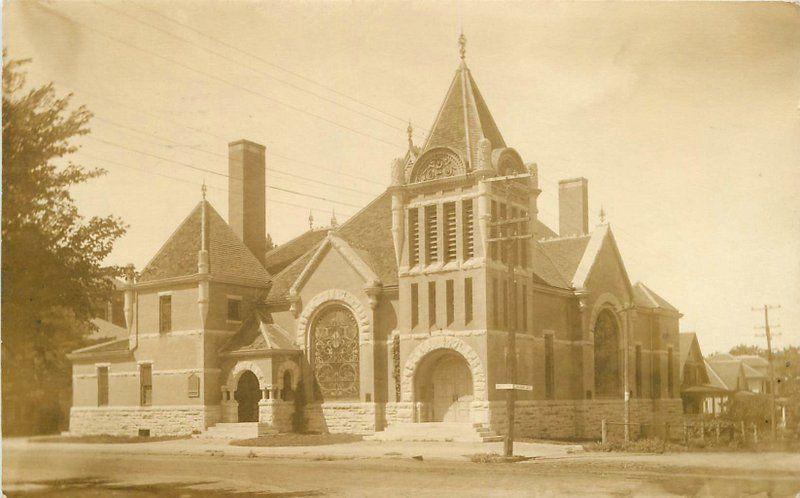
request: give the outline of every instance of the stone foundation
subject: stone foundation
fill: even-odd
[[[334,433],[370,434],[375,432],[377,424],[377,411],[376,403],[346,402],[309,403],[304,409],[308,430],[313,432]]]
[[[414,421],[414,404],[410,402],[391,402],[385,404],[383,412],[384,427],[394,423],[409,423]]]
[[[612,439],[622,439],[624,435],[623,425],[615,425],[624,422],[624,401],[620,399],[601,399],[597,400],[550,400],[520,401],[516,403],[515,436],[548,439],[600,439],[602,419],[609,421],[608,436]],[[630,438],[635,439],[641,435],[645,437],[662,434],[666,422],[673,428],[679,427],[682,421],[682,403],[680,399],[634,399],[629,402],[629,423],[634,425],[629,428]],[[480,406],[473,405],[473,419],[478,423],[484,414],[488,414],[488,427],[500,434],[505,434],[507,429],[506,406],[504,401],[486,402]]]
[[[262,425],[269,429],[279,432],[284,433],[292,431],[292,416],[294,412],[294,401],[285,401],[278,399],[263,399],[259,401],[259,423],[260,431]]]
[[[139,434],[139,430],[149,430],[150,436],[182,435],[204,430],[208,421],[218,417],[219,410],[215,407],[193,406],[154,406],[150,407],[72,407],[70,413],[70,433],[82,435],[118,435],[135,436]]]

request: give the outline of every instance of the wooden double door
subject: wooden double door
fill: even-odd
[[[432,393],[432,417],[434,422],[470,422],[470,407],[473,397],[471,373],[466,362],[459,354],[448,354],[439,359],[436,363],[431,374],[430,385]]]

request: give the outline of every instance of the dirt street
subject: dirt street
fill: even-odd
[[[6,448],[3,454],[3,489],[7,496],[106,497],[173,496],[177,497],[306,496],[596,496],[793,496],[800,491],[800,477],[784,472],[769,476],[740,470],[688,471],[675,466],[665,466],[651,460],[617,461],[613,459],[593,458],[536,461],[520,464],[480,464],[452,461],[419,461],[407,458],[364,458],[352,459],[329,457],[304,458],[177,455],[105,455],[73,450],[67,445],[54,450],[51,444],[40,448],[31,446]]]

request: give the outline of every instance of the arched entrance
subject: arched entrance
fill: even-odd
[[[453,350],[438,350],[428,354],[420,363],[418,372],[415,376],[416,380],[417,400],[421,401],[420,414],[421,422],[470,422],[470,406],[473,399],[473,381],[469,365],[463,356]]]
[[[261,397],[261,393],[258,379],[252,371],[247,370],[240,375],[234,396],[238,404],[238,422],[257,422],[259,417],[258,403]]]

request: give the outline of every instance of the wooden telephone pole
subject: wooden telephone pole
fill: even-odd
[[[775,414],[776,410],[775,391],[775,376],[773,360],[772,343],[772,336],[769,321],[769,310],[780,308],[780,305],[776,306],[765,305],[761,308],[751,308],[755,311],[761,311],[763,308],[764,318],[764,326],[755,328],[764,329],[767,343],[767,348],[769,380],[770,392],[769,396],[770,402],[770,413],[771,435],[774,441],[776,437],[776,425]]]
[[[507,391],[506,409],[508,429],[504,443],[504,455],[508,457],[513,456],[513,448],[515,417],[516,390],[532,390],[531,386],[516,384],[516,320],[509,320],[510,315],[516,317],[516,282],[514,269],[519,255],[516,249],[517,241],[530,239],[532,235],[518,233],[519,223],[527,223],[531,220],[529,216],[511,218],[511,186],[509,182],[519,179],[531,178],[531,173],[526,173],[488,179],[487,182],[498,182],[504,185],[505,189],[506,219],[499,219],[499,211],[496,218],[488,226],[499,229],[499,236],[488,238],[489,243],[502,243],[502,253],[505,257],[508,274],[508,280],[506,296],[508,314],[505,318],[507,325],[507,353],[506,362],[507,384],[497,384],[495,389],[502,389]],[[496,316],[498,310],[493,310]],[[509,227],[508,231],[503,229]]]

